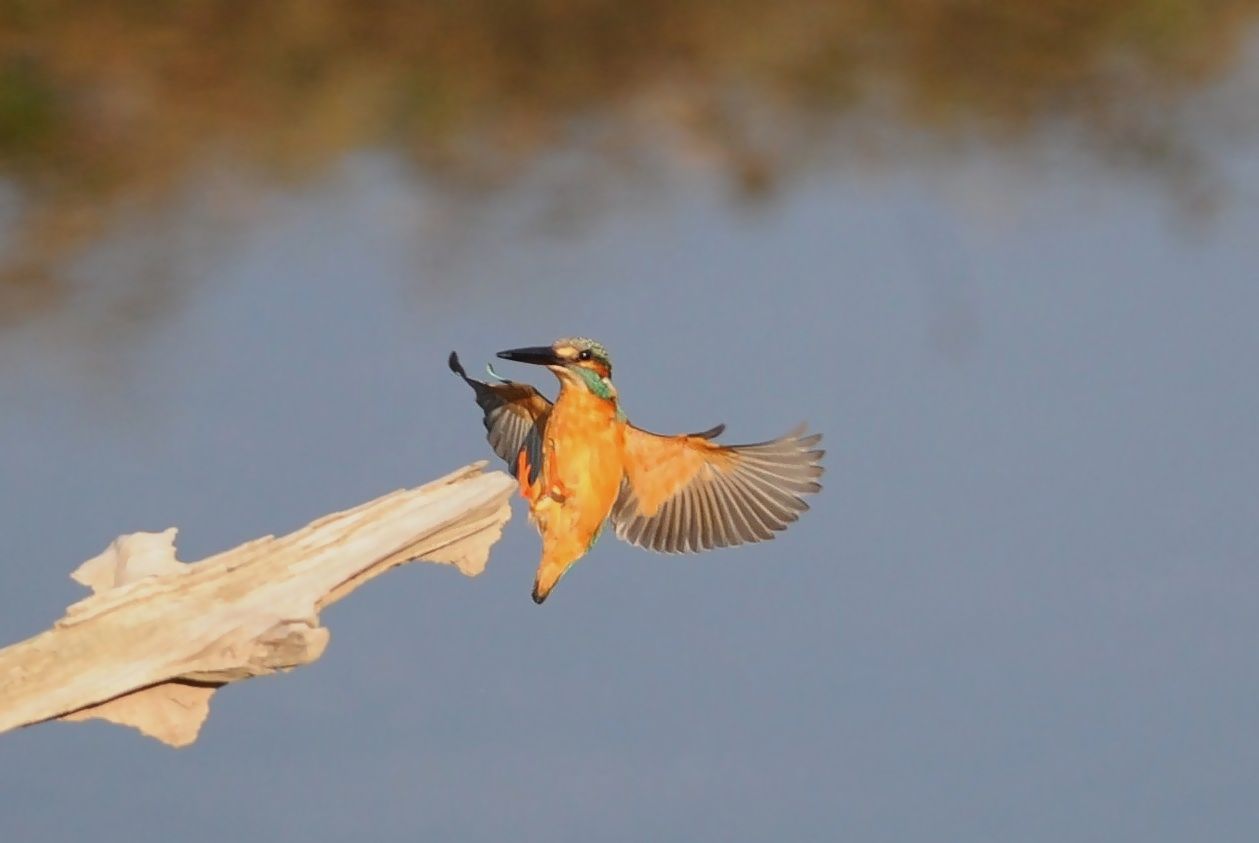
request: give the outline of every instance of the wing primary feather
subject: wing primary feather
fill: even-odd
[[[689,489],[679,497],[682,510],[683,526],[683,541],[681,552],[686,553],[693,553],[700,549],[700,545],[698,537],[698,522],[695,516],[695,493],[693,489]]]
[[[653,518],[644,519],[642,531],[642,542],[644,546],[654,549],[657,547],[656,541],[656,537],[659,532],[661,527],[662,520],[658,516]]]
[[[657,535],[657,544],[666,552],[672,552],[670,549],[672,545],[674,534],[674,520],[676,513],[675,499],[667,504]]]
[[[687,494],[676,496],[672,502],[675,512],[673,523],[673,532],[672,553],[687,553],[689,522],[687,511]]]
[[[794,509],[778,499],[776,490],[772,487],[749,476],[745,476],[741,479],[748,495],[752,496],[764,514],[778,524],[784,524],[795,520]]]
[[[709,547],[726,547],[732,544],[726,529],[726,521],[715,485],[712,478],[712,469],[709,467],[704,470],[709,475],[700,487],[705,496],[705,523],[712,537]]]
[[[813,447],[821,441],[820,434],[807,434],[802,426],[779,439],[745,445],[718,445],[709,441],[724,430],[721,426],[700,433],[681,436],[661,436],[630,426],[626,433],[627,467],[622,489],[611,515],[620,537],[634,544],[665,553],[685,553],[771,539],[809,508],[803,497],[820,491],[822,449]]]
[[[740,481],[737,475],[731,475],[727,479],[733,501],[743,512],[745,520],[751,529],[753,534],[757,539],[764,540],[772,538],[773,532],[763,518],[756,505],[754,496],[747,491]]]
[[[742,516],[734,506],[731,500],[724,476],[714,470],[711,488],[718,507],[714,524],[724,532],[726,540],[726,546],[736,546],[748,540],[746,536],[748,532],[746,524],[742,524]]]
[[[667,553],[673,553],[673,545],[676,535],[676,530],[678,510],[676,497],[665,504],[662,515],[658,544],[661,550]]]

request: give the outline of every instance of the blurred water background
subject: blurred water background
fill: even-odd
[[[179,526],[181,557],[191,560],[489,456],[474,404],[443,362],[454,347],[473,370],[500,349],[587,333],[609,346],[629,417],[652,430],[695,430],[726,421],[729,442],[769,438],[805,419],[826,435],[828,476],[811,512],[775,542],[694,557],[656,557],[605,538],[540,609],[528,599],[539,546],[521,506],[479,580],[417,565],[391,574],[325,613],[332,645],[314,667],[219,693],[198,744],[177,752],[108,724],[43,726],[0,737],[0,839],[431,840],[1254,840],[1259,828],[1257,425],[1259,421],[1259,3],[1248,0],[1070,0],[823,2],[520,0],[451,2],[6,2],[0,7],[0,643],[40,632],[80,593],[67,574],[122,532]],[[547,387],[547,373],[513,369]]]

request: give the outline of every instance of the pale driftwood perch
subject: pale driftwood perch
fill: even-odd
[[[220,685],[309,663],[321,656],[330,635],[319,623],[319,611],[391,567],[416,559],[453,565],[469,577],[480,574],[510,512],[508,503],[515,481],[501,472],[482,473],[483,464],[474,464],[417,489],[397,491],[347,511],[329,515],[281,538],[264,537],[190,565],[175,560],[174,527],[162,533],[137,533],[119,537],[105,552],[81,565],[72,576],[96,593],[71,606],[51,630],[0,651],[0,732],[49,719],[83,720],[95,717],[130,726],[175,747],[192,743],[208,713],[209,699]]]

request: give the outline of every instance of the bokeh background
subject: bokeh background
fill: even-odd
[[[826,435],[826,487],[804,519],[774,542],[694,557],[656,557],[605,538],[540,609],[528,599],[538,543],[520,508],[480,579],[419,565],[398,570],[326,612],[331,648],[314,667],[220,692],[198,744],[178,752],[110,724],[45,725],[0,737],[0,840],[790,840],[1253,841],[1258,833],[1259,377],[1259,4],[1250,0],[852,0],[847,3],[571,0],[186,2],[3,0],[0,20],[0,643],[40,632],[80,595],[67,573],[122,532],[179,526],[182,558],[191,560],[489,456],[471,394],[444,367],[452,347],[475,369],[498,350],[579,332],[606,342],[630,418],[654,430],[695,430],[726,421],[729,441],[761,440],[806,420]],[[505,367],[550,388],[549,374]]]

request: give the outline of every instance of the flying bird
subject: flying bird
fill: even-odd
[[[587,337],[561,338],[551,345],[499,351],[498,358],[547,367],[559,379],[559,395],[553,404],[532,386],[501,378],[487,365],[494,384],[470,378],[453,350],[447,365],[473,389],[493,451],[508,463],[543,542],[532,594],[533,601],[541,605],[566,571],[594,545],[609,519],[618,538],[645,549],[666,553],[687,553],[771,539],[809,507],[802,497],[820,491],[820,434],[807,435],[803,426],[779,439],[744,445],[715,444],[725,425],[692,434],[660,435],[629,424],[611,380],[611,358],[603,345]]]

